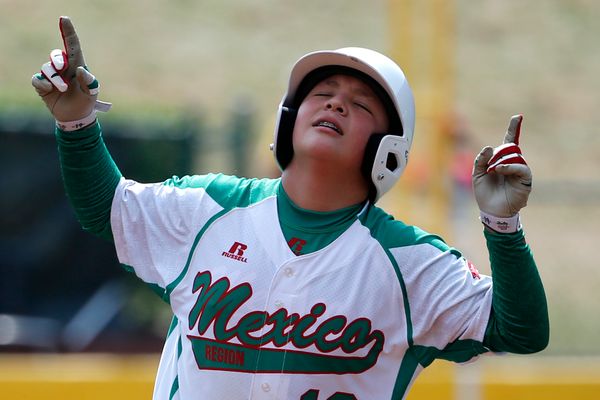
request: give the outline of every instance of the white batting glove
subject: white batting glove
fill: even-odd
[[[521,131],[522,115],[516,115],[512,117],[502,145],[494,148],[488,146],[483,148],[476,158],[472,174],[472,179],[475,197],[481,213],[480,217],[482,222],[495,231],[507,233],[516,232],[520,227],[519,213],[520,209],[526,206],[532,187],[532,173],[524,158],[518,145]]]
[[[111,104],[97,100],[99,85],[95,77],[87,69],[77,34],[69,17],[60,17],[59,24],[65,50],[55,49],[50,54],[50,61],[42,65],[41,72],[33,75],[32,80],[33,86],[55,118],[58,126],[63,130],[70,131],[80,129],[96,121],[96,111],[109,111]]]

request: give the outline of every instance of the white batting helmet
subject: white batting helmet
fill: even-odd
[[[369,49],[353,47],[334,50],[318,51],[306,54],[297,61],[292,69],[287,90],[279,106],[274,137],[273,149],[276,160],[281,170],[285,169],[293,157],[292,135],[298,107],[303,99],[314,86],[325,77],[340,73],[358,76],[369,83],[384,104],[390,121],[390,129],[384,133],[374,133],[370,138],[366,148],[362,168],[365,176],[372,184],[369,197],[375,202],[392,187],[400,177],[406,166],[414,132],[415,112],[413,93],[402,70],[393,60],[382,54]]]

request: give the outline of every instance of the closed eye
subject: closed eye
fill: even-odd
[[[356,102],[354,104],[360,108],[368,112],[368,113],[372,114],[370,108],[366,105],[362,103]]]

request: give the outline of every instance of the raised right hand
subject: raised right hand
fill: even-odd
[[[68,131],[80,129],[96,121],[96,111],[109,111],[111,104],[97,101],[99,85],[95,77],[87,69],[79,40],[70,18],[60,16],[59,25],[64,45],[64,50],[56,49],[50,53],[50,61],[42,65],[41,72],[33,75],[32,84],[56,120],[59,128]]]

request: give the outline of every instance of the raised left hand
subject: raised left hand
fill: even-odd
[[[531,170],[523,157],[519,144],[523,115],[515,115],[511,119],[502,145],[495,148],[485,146],[476,158],[472,174],[472,179],[475,196],[478,206],[482,212],[498,218],[510,218],[516,216],[522,208],[526,206],[532,187],[532,175]]]

